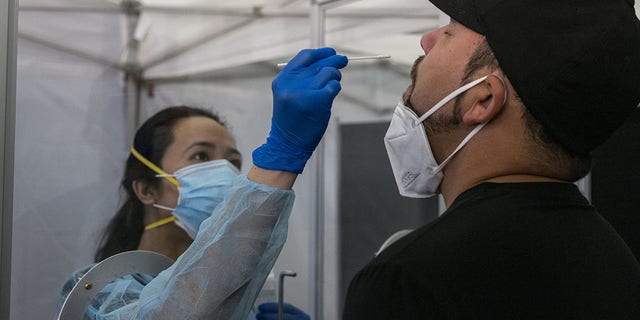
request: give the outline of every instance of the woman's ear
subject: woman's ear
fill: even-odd
[[[156,198],[155,190],[148,184],[141,180],[134,180],[132,183],[133,190],[138,198],[142,203],[146,205],[150,205],[154,203]]]
[[[485,123],[493,119],[502,109],[505,105],[507,100],[507,90],[506,85],[502,79],[496,75],[492,74],[487,77],[483,84],[477,86],[477,90],[474,90],[472,105],[463,115],[463,122],[470,125],[476,125],[481,123]]]

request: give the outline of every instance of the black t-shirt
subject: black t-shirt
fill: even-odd
[[[343,315],[344,319],[616,319],[640,319],[640,266],[624,242],[571,183],[484,183],[462,193],[442,216],[401,239],[386,249],[355,276],[350,285]],[[402,212],[388,214],[390,218]]]

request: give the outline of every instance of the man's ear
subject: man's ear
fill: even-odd
[[[463,122],[470,125],[474,125],[487,122],[494,118],[502,109],[505,105],[507,100],[507,89],[503,80],[496,75],[490,74],[484,82],[476,87],[472,96],[473,99],[471,107],[467,109],[463,116]]]
[[[154,203],[156,198],[155,190],[148,184],[141,180],[134,180],[132,184],[133,190],[137,197],[142,203],[146,205],[150,205]]]

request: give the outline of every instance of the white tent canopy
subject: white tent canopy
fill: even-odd
[[[163,1],[159,0],[133,1],[54,1],[23,0],[20,5],[20,35],[25,38],[42,41],[123,69],[129,67],[139,69],[150,79],[180,77],[290,56],[301,48],[308,47],[310,36],[310,1],[255,0],[227,1]],[[364,54],[391,54],[393,62],[410,63],[415,57],[400,45],[404,41],[416,41],[416,37],[407,37],[408,34],[419,34],[437,25],[439,16],[437,10],[427,2],[412,0],[395,1],[385,0],[355,1],[329,11],[326,20],[326,41],[339,50],[360,52]],[[58,25],[86,19],[82,32],[95,37],[81,42],[70,33],[60,33]],[[122,16],[129,17],[128,25],[116,28],[123,21]],[[118,40],[105,47],[105,39]],[[113,28],[103,28],[105,23],[111,24]],[[47,13],[47,19],[42,19],[42,13]],[[133,41],[128,40],[130,30]]]

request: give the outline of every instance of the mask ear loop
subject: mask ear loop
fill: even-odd
[[[461,149],[467,144],[469,140],[475,136],[486,124],[486,122],[478,125],[461,141],[453,152],[440,164],[431,171],[434,173],[436,173],[442,170],[449,160]]]
[[[433,172],[437,172],[441,170],[452,157],[474,136],[488,123],[486,122],[478,125],[465,137],[449,157],[448,157],[437,167],[433,169]],[[490,76],[494,76],[502,82],[504,90],[504,94],[503,105],[506,104],[508,91],[504,80],[500,77],[494,74],[490,74],[486,76],[468,84],[462,88],[466,88],[463,91],[468,89],[474,85],[484,80]]]
[[[504,80],[499,76],[495,74],[490,74],[486,76],[488,77],[491,76],[495,77],[501,81],[503,85],[504,90],[504,94],[503,105],[506,104],[508,96],[508,93],[506,84]]]
[[[176,220],[177,219],[175,216],[171,216],[166,218],[165,218],[145,226],[144,229],[145,231],[148,230],[156,228],[167,224]]]
[[[158,167],[138,152],[132,146],[130,150],[132,155],[145,165],[158,174],[163,176],[169,181],[175,185],[180,186],[179,182],[174,178]],[[156,228],[177,220],[177,216],[176,218],[173,214],[172,216],[162,219],[145,226],[144,231]],[[173,209],[166,207],[161,208],[172,211]]]
[[[434,113],[441,108],[447,103],[464,92],[475,86],[486,79],[489,76],[485,76],[470,82],[455,90],[449,94],[421,116],[414,122],[414,127],[421,123]]]
[[[155,172],[161,177],[163,177],[175,185],[179,187],[180,183],[174,178],[158,167],[138,152],[132,147],[130,150],[133,156],[137,158],[137,159],[148,167]]]
[[[455,98],[488,78],[488,75],[487,75],[470,82],[453,91],[420,117],[417,119],[417,123],[420,124],[431,115],[441,108],[447,103]],[[461,148],[465,146],[468,141],[480,131],[487,123],[482,123],[477,126],[461,141],[453,152],[440,164],[436,167],[431,169],[431,172],[434,173],[440,172],[447,163]]]

